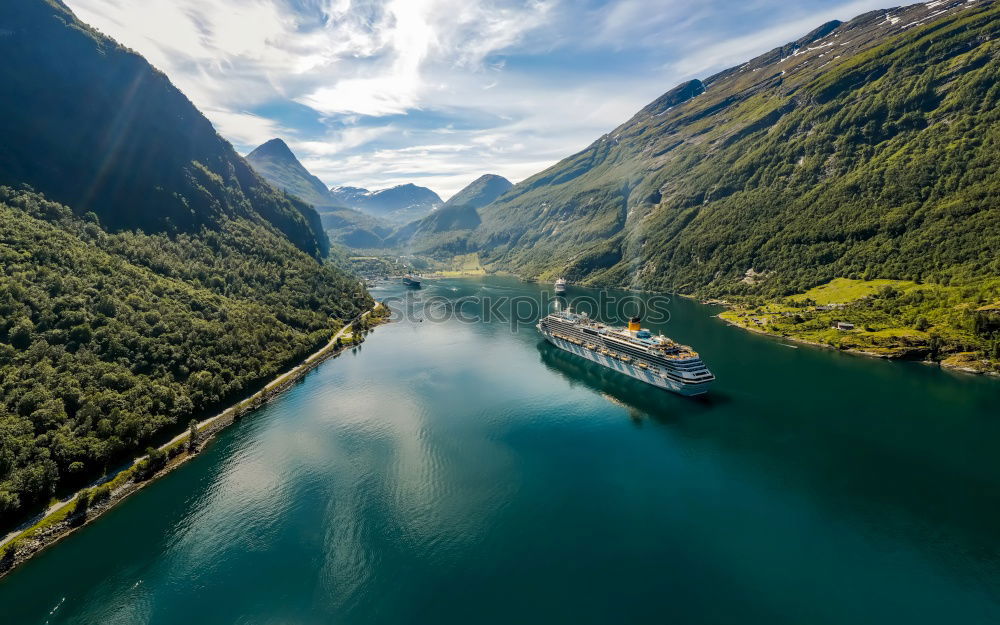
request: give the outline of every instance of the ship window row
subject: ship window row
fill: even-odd
[[[626,344],[605,340],[603,344],[607,347],[655,365],[661,365],[672,379],[684,382],[690,381],[675,375],[670,375],[672,371],[701,372],[701,376],[711,375],[702,362],[680,364],[657,355],[652,354]],[[567,336],[584,340],[604,338],[599,336],[587,336],[577,327],[573,324],[553,324],[553,329]]]

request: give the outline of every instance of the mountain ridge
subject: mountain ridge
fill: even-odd
[[[983,115],[984,123],[993,119],[980,111],[993,92],[976,87],[996,72],[997,5],[991,1],[969,3],[953,0],[870,12],[844,22],[828,22],[797,40],[707,78],[678,85],[583,150],[516,185],[499,200],[479,210],[483,223],[464,238],[467,251],[478,251],[489,265],[531,276],[563,275],[587,283],[664,290],[679,286],[709,295],[749,291],[782,293],[802,290],[838,275],[877,273],[908,279],[934,272],[920,256],[917,240],[945,226],[941,220],[899,230],[889,213],[867,231],[847,224],[868,221],[852,216],[863,207],[896,206],[912,190],[890,190],[911,176],[878,174],[878,190],[869,183],[871,199],[828,201],[843,194],[857,172],[869,167],[882,171],[894,167],[881,153],[893,146],[908,151],[927,170],[948,161],[924,162],[916,148],[958,129],[939,124],[949,116]],[[976,273],[1000,270],[979,259],[985,252],[981,243],[944,244],[953,266]],[[845,220],[842,233],[832,232],[811,243],[808,232],[831,220]],[[878,246],[900,237],[914,240],[893,256],[877,257]],[[950,156],[974,162],[985,149],[965,142],[966,149]],[[743,281],[748,269],[771,277],[749,284]],[[978,200],[978,222],[994,207]],[[801,247],[803,256],[792,262],[791,247]],[[949,192],[973,188],[971,179]],[[827,238],[842,251],[831,255]],[[963,224],[961,238],[971,236]]]
[[[464,233],[474,230],[482,222],[478,210],[496,200],[513,187],[512,183],[504,177],[493,174],[485,174],[463,188],[439,208],[426,217],[409,223],[395,231],[386,241],[388,245],[402,249],[408,253],[419,253],[429,249],[435,250],[439,254],[461,254],[466,247],[462,239]]]
[[[246,159],[259,174],[274,186],[312,205],[319,214],[320,220],[328,235],[334,242],[353,248],[379,248],[384,246],[384,238],[392,232],[392,227],[381,219],[348,207],[323,182],[304,167],[284,140],[274,137],[247,154]]]
[[[368,191],[363,197],[359,199],[357,204],[350,207],[397,224],[402,225],[426,216],[444,204],[440,197],[431,189],[410,183],[407,183],[388,188],[375,191]]]
[[[478,209],[495,201],[514,186],[507,178],[494,174],[484,174],[452,196],[443,206],[466,205]]]
[[[51,498],[81,488],[183,430],[192,420],[216,412],[305,358],[344,324],[372,306],[371,297],[357,279],[323,261],[329,243],[312,206],[277,190],[254,172],[180,91],[141,57],[80,22],[66,6],[54,0],[8,0],[0,4],[0,79],[5,83],[0,103],[0,358],[0,528],[6,529],[48,505]],[[9,565],[17,545],[10,545],[3,563]]]
[[[315,257],[326,253],[328,244],[317,214],[307,205],[281,195],[256,174],[181,91],[140,56],[78,21],[66,5],[55,0],[9,0],[0,11],[7,35],[0,39],[0,77],[6,89],[0,112],[0,185],[28,185],[81,212],[94,211],[108,227],[149,231],[194,232],[204,227],[217,228],[224,220],[246,218],[270,225]],[[63,97],[50,97],[50,85],[61,85]]]
[[[257,172],[275,186],[311,204],[316,208],[331,206],[337,206],[324,183],[304,167],[286,143],[281,138],[275,138],[263,143],[244,157]]]

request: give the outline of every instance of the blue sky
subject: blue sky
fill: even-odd
[[[410,181],[430,187],[446,198],[483,173],[498,173],[516,182],[587,146],[682,80],[706,76],[796,38],[829,19],[848,19],[865,11],[889,6],[885,0],[446,0],[66,0],[80,18],[142,54],[170,77],[243,154],[273,136],[285,139],[307,167],[330,185],[351,185],[377,189]]]

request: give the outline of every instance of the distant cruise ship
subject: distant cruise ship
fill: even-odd
[[[705,394],[715,378],[691,347],[681,345],[664,336],[653,337],[649,331],[640,327],[640,320],[637,316],[631,319],[627,328],[615,328],[595,322],[586,315],[569,312],[556,312],[545,317],[536,326],[549,342],[562,349],[655,386],[687,396]]]
[[[412,287],[416,288],[421,286],[421,280],[418,276],[411,274],[403,275],[402,282],[405,286]]]
[[[565,279],[560,278],[555,281],[554,290],[555,294],[562,294],[566,293],[566,289],[567,283]]]

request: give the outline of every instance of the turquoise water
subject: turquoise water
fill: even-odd
[[[810,348],[795,348],[723,325],[708,308],[685,300],[670,303],[671,322],[651,327],[696,347],[719,379],[706,400],[678,398],[545,345],[530,325],[513,332],[505,322],[430,321],[449,306],[440,300],[406,320],[381,328],[356,352],[329,362],[252,417],[226,431],[200,456],[0,581],[0,623],[136,624],[613,623],[731,624],[1000,623],[1000,381],[946,373],[920,364],[890,363]],[[538,295],[539,286],[493,278],[428,282],[421,296]]]

